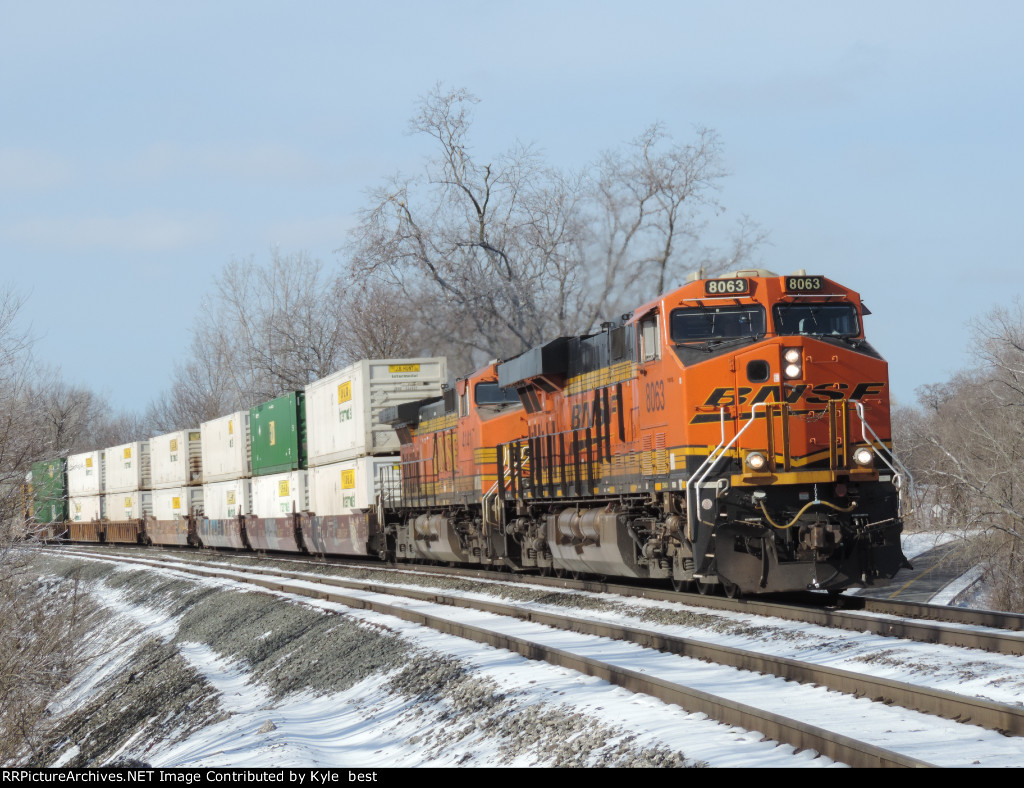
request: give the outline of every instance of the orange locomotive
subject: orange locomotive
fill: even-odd
[[[900,547],[902,498],[910,477],[891,452],[887,364],[864,338],[862,316],[867,313],[856,293],[824,277],[755,270],[690,282],[592,335],[560,338],[463,379],[443,398],[402,406],[388,417],[403,439],[402,500],[384,503],[390,549],[400,558],[503,565],[546,572],[667,579],[677,588],[695,583],[702,592],[719,585],[729,595],[873,585],[908,565]]]

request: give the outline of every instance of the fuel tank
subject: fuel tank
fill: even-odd
[[[592,574],[644,578],[649,576],[648,568],[637,565],[638,548],[628,530],[629,518],[611,507],[584,509],[568,508],[546,517],[547,539],[554,567],[568,571],[581,572]]]
[[[444,514],[423,514],[411,519],[399,529],[396,545],[397,554],[400,559],[415,559],[432,561],[461,563],[468,562],[469,557],[458,536],[454,519]]]

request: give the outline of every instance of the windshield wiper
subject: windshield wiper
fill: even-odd
[[[701,348],[705,352],[710,353],[712,348],[726,344],[737,344],[746,340],[753,341],[757,339],[757,335],[745,335],[747,336],[733,337],[709,338]]]

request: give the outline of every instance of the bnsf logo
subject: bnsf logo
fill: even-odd
[[[750,405],[771,401],[795,404],[801,401],[809,405],[824,405],[830,401],[843,399],[860,400],[866,397],[879,395],[885,388],[885,382],[864,382],[855,384],[837,383],[819,384],[812,386],[805,384],[786,387],[783,399],[779,399],[779,385],[766,385],[756,390],[750,387],[720,387],[713,390],[703,405],[712,408],[730,407],[736,405]],[[698,416],[691,423],[706,420]],[[712,418],[718,418],[717,414]]]

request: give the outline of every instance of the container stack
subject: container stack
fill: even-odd
[[[152,513],[151,469],[149,441],[136,441],[106,449],[104,453],[105,461],[105,477],[104,512],[107,519],[111,521],[123,521],[140,519]]]
[[[67,474],[69,505],[69,519],[74,522],[90,522],[104,519],[105,511],[103,494],[105,490],[104,481],[104,453],[98,450],[69,456],[67,460]]]
[[[405,403],[440,395],[447,380],[446,358],[424,358],[359,361],[340,371],[308,385],[305,392],[308,418],[308,464],[310,468],[310,507],[315,514],[322,516],[345,515],[372,508],[384,478],[395,479],[397,484],[400,444],[391,426],[378,423],[382,409]]]
[[[68,500],[64,458],[34,463],[31,472],[32,500],[32,514],[36,522],[47,525],[65,522],[67,518]]]
[[[202,464],[201,433],[199,429],[188,429],[174,432],[152,438],[149,442],[149,451],[151,467],[152,507],[151,513],[158,522],[179,521],[188,515],[197,516],[203,514]]]
[[[221,520],[251,513],[252,469],[250,443],[250,411],[240,411],[200,424],[203,476],[204,516],[214,520]]]
[[[161,544],[197,544],[220,547],[358,554],[371,549],[368,539],[373,507],[384,483],[395,485],[387,491],[397,498],[400,444],[391,426],[379,422],[382,410],[440,395],[448,379],[444,357],[361,361],[297,391],[203,423],[198,427],[69,457],[67,489],[46,498],[71,498],[73,527],[93,525],[94,532],[80,538],[118,542],[148,541]],[[51,478],[48,470],[39,468],[37,478]],[[55,509],[48,516],[61,516]]]

